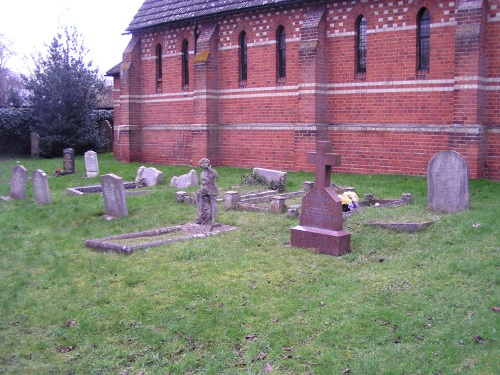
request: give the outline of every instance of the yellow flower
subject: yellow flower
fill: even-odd
[[[359,198],[357,194],[355,192],[351,191],[347,191],[346,193],[345,191],[343,195],[347,197],[352,201],[355,202],[359,202]]]
[[[352,202],[350,198],[344,195],[338,195],[338,196],[342,201],[343,206],[344,204],[347,205],[352,204]]]

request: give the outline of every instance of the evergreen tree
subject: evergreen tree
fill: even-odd
[[[98,152],[104,150],[107,146],[106,141],[100,136],[97,125],[92,121],[91,113],[98,105],[101,92],[104,88],[104,81],[99,75],[97,68],[92,68],[92,62],[85,63],[87,51],[81,42],[81,36],[74,27],[65,27],[52,41],[47,47],[47,56],[39,54],[34,59],[34,68],[29,77],[25,77],[25,87],[30,94],[29,100],[34,112],[35,122],[32,129],[40,135],[41,156],[60,156],[64,148],[72,147],[78,155],[90,149]]]

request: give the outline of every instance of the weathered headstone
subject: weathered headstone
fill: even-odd
[[[123,180],[122,178],[116,175],[112,174],[101,175],[100,179],[102,187],[103,194],[106,213],[105,218],[109,219],[119,217],[123,217],[128,216],[128,208],[126,202],[126,198]]]
[[[34,158],[38,158],[40,153],[40,145],[39,147],[40,142],[40,138],[39,134],[35,132],[31,132],[30,136],[31,146],[31,157]]]
[[[136,183],[143,181],[146,186],[153,186],[157,184],[162,182],[164,177],[163,172],[153,167],[148,167],[141,166],[138,170],[136,175],[135,182]]]
[[[113,141],[113,130],[111,125],[109,121],[108,120],[104,120],[102,121],[101,122],[99,128],[100,135],[111,143],[112,145]]]
[[[12,175],[10,183],[10,194],[8,197],[4,196],[0,198],[5,201],[14,200],[22,200],[26,198],[26,193],[28,173],[27,169],[21,165],[17,165],[13,167]]]
[[[93,151],[88,151],[84,153],[84,157],[86,170],[86,177],[97,177],[99,174],[99,170],[97,153]]]
[[[48,181],[48,178],[45,172],[39,169],[38,169],[32,173],[32,181],[35,197],[36,202],[39,204],[51,204],[51,199]]]
[[[172,177],[170,184],[170,187],[177,188],[185,188],[189,187],[196,186],[198,185],[198,181],[197,174],[195,170],[192,170],[188,173],[180,176],[176,176]]]
[[[281,191],[286,191],[287,176],[287,172],[261,168],[253,168],[253,175],[262,180],[265,181],[268,186],[273,189]]]
[[[67,148],[63,150],[63,170],[64,174],[74,174],[75,172],[75,153],[73,149],[71,148]]]
[[[432,157],[428,165],[427,177],[428,191],[428,210],[449,213],[459,212],[465,210],[470,209],[469,186],[469,177],[468,166],[465,158],[456,151],[449,150],[439,152]]]
[[[341,161],[340,155],[331,153],[331,142],[322,141],[317,143],[317,151],[308,153],[307,157],[308,163],[312,163],[316,164],[316,177],[314,187],[303,197],[300,220],[300,225],[291,229],[291,245],[303,248],[312,248],[323,254],[340,256],[350,252],[350,239],[351,235],[342,229],[343,222],[342,211],[342,202],[330,184],[331,167],[340,165]]]

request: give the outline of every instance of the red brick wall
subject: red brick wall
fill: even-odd
[[[124,68],[132,61],[132,69],[123,69],[117,85],[115,124],[115,154],[121,160],[195,165],[201,157],[208,156],[214,164],[241,167],[262,167],[287,170],[314,170],[306,161],[306,152],[314,150],[316,139],[330,139],[336,152],[342,154],[342,164],[337,170],[355,173],[388,173],[425,175],[428,161],[438,151],[454,149],[467,158],[471,177],[500,178],[500,0],[449,1],[421,0],[398,2],[381,0],[376,2],[306,1],[300,4],[227,16],[198,23],[199,38],[195,56],[194,23],[168,26],[137,34],[124,54]],[[418,11],[425,6],[431,13],[431,48],[429,73],[417,72],[416,44]],[[367,73],[361,76],[355,74],[355,21],[361,13],[367,20]],[[276,72],[276,30],[281,24],[286,28],[287,79],[278,82]],[[240,87],[238,65],[240,31],[246,31],[248,46],[248,78],[244,87]],[[181,85],[181,48],[184,38],[190,43],[189,86]],[[156,45],[163,45],[163,78],[158,91],[156,79]]]

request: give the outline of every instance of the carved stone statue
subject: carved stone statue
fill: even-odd
[[[215,183],[215,179],[219,177],[217,172],[212,168],[209,159],[204,158],[199,161],[199,166],[203,169],[200,175],[201,185],[200,189],[198,190],[196,199],[197,203],[198,217],[196,223],[199,224],[206,224],[215,223],[217,212],[217,205],[216,198],[218,194],[218,189]]]

